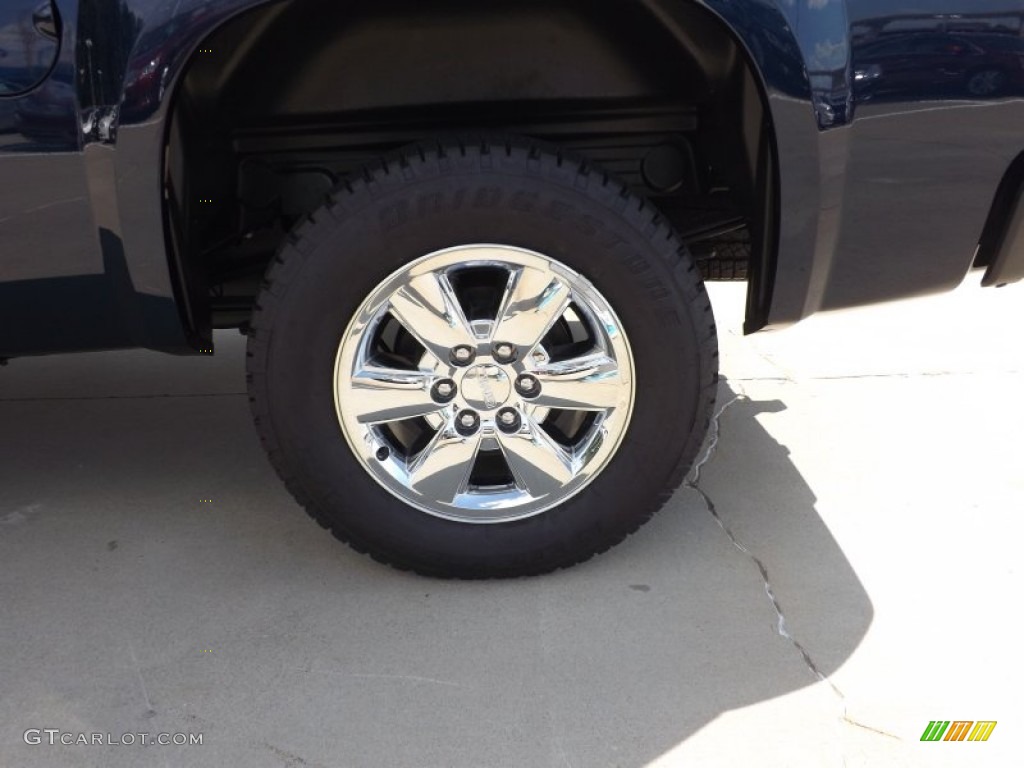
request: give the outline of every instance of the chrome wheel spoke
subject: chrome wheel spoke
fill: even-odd
[[[542,339],[568,308],[572,298],[570,286],[559,276],[548,270],[526,267],[512,271],[500,307],[492,336],[497,341],[510,343],[519,349],[521,357],[527,355]]]
[[[526,418],[520,431],[511,434],[499,433],[498,439],[506,460],[519,487],[536,497],[557,492],[572,480],[575,474],[571,455],[557,443],[531,419]]]
[[[480,444],[480,433],[467,437],[458,434],[450,424],[440,429],[431,441],[409,465],[409,485],[415,492],[432,501],[451,503],[457,495],[465,490]]]
[[[433,401],[429,390],[433,375],[423,372],[368,366],[360,370],[352,377],[350,391],[343,394],[360,424],[377,424],[423,416],[440,411],[443,406]]]
[[[535,405],[569,410],[602,411],[623,404],[624,397],[628,399],[628,391],[616,361],[602,353],[595,353],[576,358],[543,365],[531,371],[540,383],[541,393],[531,402]]]
[[[441,361],[447,361],[450,349],[460,345],[475,346],[476,340],[471,332],[458,299],[446,275],[442,273],[428,272],[413,277],[390,297],[390,310],[393,316],[430,352]]]

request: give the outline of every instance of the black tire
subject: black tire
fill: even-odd
[[[426,143],[381,160],[336,189],[324,205],[294,231],[269,268],[252,319],[248,345],[248,382],[257,429],[272,463],[294,496],[320,524],[356,549],[393,566],[431,576],[481,578],[538,574],[579,563],[619,542],[650,518],[682,483],[702,443],[712,413],[717,379],[717,340],[710,304],[694,262],[671,228],[649,204],[585,162],[532,143],[504,139]],[[611,304],[629,334],[637,374],[633,417],[618,452],[596,479],[561,505],[525,520],[482,525],[454,522],[424,513],[395,498],[374,481],[352,453],[339,427],[331,385],[340,337],[359,305],[382,280],[402,265],[428,253],[466,243],[497,243],[531,249],[558,259],[587,277]]]

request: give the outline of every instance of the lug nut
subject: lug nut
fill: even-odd
[[[480,426],[480,417],[473,411],[467,410],[461,412],[456,419],[455,426],[457,432],[464,436],[468,436],[474,434]]]
[[[534,376],[527,374],[522,374],[516,379],[515,386],[517,391],[521,396],[530,398],[535,397],[540,393],[540,383]]]
[[[455,383],[450,379],[442,379],[435,383],[431,390],[431,396],[434,401],[440,404],[444,404],[449,402],[455,397],[457,390]]]
[[[506,342],[498,342],[493,346],[492,351],[493,356],[496,362],[505,364],[513,362],[516,359],[517,351],[515,346]]]
[[[455,364],[461,366],[465,366],[472,362],[475,357],[475,351],[470,347],[466,345],[461,345],[452,349],[450,355],[451,361]]]
[[[512,408],[503,408],[497,414],[497,425],[500,430],[507,433],[513,433],[518,431],[521,425],[521,420],[518,412]]]

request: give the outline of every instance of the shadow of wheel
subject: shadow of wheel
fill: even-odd
[[[163,732],[203,730],[220,764],[262,764],[277,747],[311,764],[408,765],[613,765],[640,768],[667,754],[721,715],[817,684],[797,649],[777,632],[777,617],[755,562],[733,545],[692,488],[683,487],[653,521],[616,549],[576,568],[537,578],[497,583],[432,581],[376,565],[322,534],[283,491],[253,432],[244,395],[0,402],[7,451],[0,486],[0,562],[15,588],[4,594],[0,704],[12,711],[36,712],[41,721],[95,722],[114,728],[144,716]],[[872,606],[853,568],[815,510],[816,497],[780,444],[754,418],[785,405],[740,398],[720,417],[720,442],[698,481],[727,527],[766,568],[791,633],[824,676],[833,673],[856,649],[872,620]],[[89,383],[90,393],[118,392],[126,373],[150,366],[161,372],[154,393],[193,363],[133,351],[24,361],[4,372],[8,394],[38,381],[40,371]],[[222,334],[217,358],[202,391],[235,391],[245,340]],[[153,711],[147,714],[135,672],[117,652],[127,637],[136,649]],[[41,753],[19,743],[6,746],[10,764],[37,765]],[[96,749],[97,764],[126,765],[132,751]],[[725,404],[736,396],[724,382],[718,400]],[[216,654],[192,653],[199,639]]]

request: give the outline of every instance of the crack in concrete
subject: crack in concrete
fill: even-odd
[[[844,700],[844,713],[842,719],[842,721],[848,724],[871,732],[880,735],[900,741],[902,741],[902,738],[896,735],[872,726],[864,724],[849,717],[845,710],[845,698]]]
[[[315,762],[311,762],[297,754],[276,746],[263,740],[262,746],[282,761],[285,768],[295,768],[295,766],[310,766],[322,768],[322,764]]]
[[[776,631],[778,635],[789,641],[800,654],[806,666],[819,681],[826,683],[839,698],[845,700],[844,696],[834,683],[821,671],[807,650],[788,630],[784,612],[772,586],[767,567],[761,559],[739,541],[720,516],[712,500],[702,489],[695,485],[690,486],[701,496],[709,513],[737,550],[749,558],[756,566],[762,579],[765,593],[772,605],[777,617]]]
[[[130,638],[126,638],[130,656],[142,694],[143,699],[146,706],[146,716],[151,717],[156,714],[147,690],[143,677],[141,668],[133,645]]]
[[[900,737],[877,728],[859,722],[849,717],[846,696],[830,678],[823,673],[805,646],[789,632],[783,608],[773,589],[767,567],[764,562],[738,539],[719,514],[713,500],[699,485],[701,471],[714,456],[721,434],[721,419],[724,413],[744,396],[736,395],[715,412],[710,422],[708,444],[704,453],[696,463],[685,485],[697,493],[703,501],[706,509],[718,526],[725,534],[734,547],[754,563],[761,577],[765,593],[771,603],[777,618],[776,630],[778,635],[788,641],[798,652],[807,668],[817,680],[827,685],[842,705],[841,722],[884,736],[902,741]]]
[[[704,495],[697,486],[702,468],[710,461],[717,447],[720,435],[720,420],[725,411],[738,401],[743,396],[738,394],[719,408],[712,416],[708,430],[708,444],[704,453],[698,460],[691,471],[691,476],[686,480],[686,485]]]
[[[789,633],[782,607],[772,587],[767,567],[761,559],[742,543],[738,539],[719,514],[713,500],[699,485],[701,469],[714,457],[721,433],[721,418],[730,407],[740,400],[741,396],[736,395],[716,411],[711,420],[708,445],[703,455],[696,464],[687,485],[701,497],[708,512],[733,545],[738,550],[754,563],[758,570],[762,579],[765,592],[775,611],[777,619],[776,632],[782,637],[788,640],[800,654],[809,670],[822,682],[827,683],[840,698],[844,697],[837,687],[822,673],[804,646]]]

